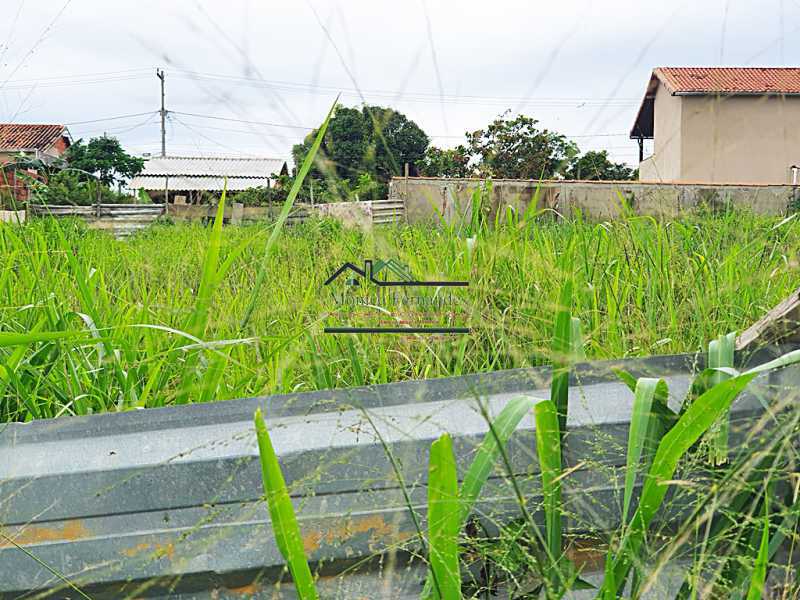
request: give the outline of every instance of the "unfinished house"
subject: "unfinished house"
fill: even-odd
[[[630,135],[640,144],[639,180],[683,183],[777,184],[792,183],[796,165],[800,165],[800,68],[663,68],[654,68]],[[652,140],[653,154],[645,158],[644,140]]]

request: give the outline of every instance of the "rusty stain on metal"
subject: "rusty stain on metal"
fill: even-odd
[[[154,547],[154,553],[159,557],[166,556],[170,560],[174,559],[175,548],[173,543],[169,543],[165,544],[156,544]]]
[[[82,521],[77,519],[65,521],[60,525],[44,525],[30,524],[18,527],[15,532],[9,529],[4,534],[14,542],[13,545],[8,539],[0,539],[0,548],[12,547],[16,544],[20,546],[26,546],[49,542],[72,542],[91,537],[92,533],[85,526]]]
[[[132,558],[144,552],[151,551],[156,558],[167,557],[171,560],[174,558],[175,548],[173,543],[161,544],[154,544],[143,542],[122,551],[122,553],[131,558]]]
[[[242,586],[232,587],[227,587],[226,589],[230,594],[246,596],[250,595],[254,595],[262,591],[262,587],[258,583],[254,582],[255,583],[247,584]]]
[[[344,524],[329,528],[325,531],[313,531],[303,536],[303,542],[306,552],[312,552],[320,549],[323,542],[327,545],[340,545],[348,541],[355,535],[361,533],[370,533],[370,545],[383,541],[387,543],[396,542],[399,535],[397,528],[387,523],[382,515],[369,515],[369,516],[347,519]]]
[[[125,555],[132,558],[143,552],[148,550],[151,548],[151,544],[147,543],[141,543],[129,548],[122,551]]]
[[[603,546],[598,540],[586,538],[578,538],[573,539],[566,552],[566,556],[581,570],[587,571],[600,570],[604,568],[607,551],[607,547]]]

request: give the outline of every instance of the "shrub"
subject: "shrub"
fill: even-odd
[[[54,173],[44,182],[31,179],[29,183],[32,193],[32,201],[50,205],[69,205],[86,206],[95,204],[98,200],[102,203],[132,203],[136,201],[135,197],[117,192],[110,188],[77,172],[68,170],[63,170]]]

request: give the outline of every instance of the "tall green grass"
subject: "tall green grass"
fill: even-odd
[[[721,331],[743,329],[796,287],[800,268],[797,259],[800,242],[798,222],[738,213],[696,215],[681,221],[659,222],[641,216],[597,225],[576,218],[557,222],[535,217],[487,229],[475,214],[476,232],[456,232],[419,226],[359,232],[329,221],[314,221],[286,228],[264,253],[274,230],[260,225],[224,228],[219,241],[219,267],[225,276],[215,278],[202,328],[190,326],[199,300],[210,231],[201,225],[158,225],[123,242],[69,221],[36,220],[21,226],[0,225],[0,331],[7,336],[58,333],[59,339],[29,339],[25,346],[0,347],[3,386],[0,398],[0,420],[21,420],[258,395],[482,372],[549,363],[555,357],[550,346],[562,281],[572,278],[572,315],[582,321],[585,355],[591,359],[696,351]],[[345,337],[321,334],[323,318],[335,309],[321,283],[346,260],[357,263],[368,257],[395,257],[409,264],[416,276],[470,280],[463,307],[473,334],[443,341],[384,336]],[[261,272],[265,283],[260,293],[251,295]]]

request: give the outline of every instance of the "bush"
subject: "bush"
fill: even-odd
[[[46,183],[34,179],[29,182],[32,193],[31,201],[49,205],[68,205],[87,206],[95,204],[98,200],[102,203],[133,203],[137,201],[135,197],[119,193],[95,180],[89,179],[76,171],[63,170],[51,174]]]
[[[242,203],[245,206],[264,206],[284,201],[288,194],[288,189],[262,186],[249,188],[240,192],[233,194],[230,201]]]

